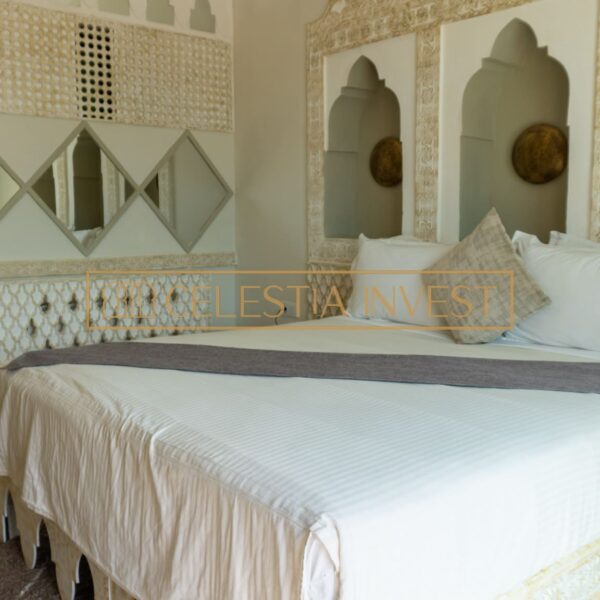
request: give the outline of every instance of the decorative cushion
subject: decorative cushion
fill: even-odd
[[[513,329],[517,323],[550,303],[549,299],[533,278],[526,271],[511,242],[496,210],[492,209],[472,233],[450,251],[447,255],[430,267],[423,277],[431,295],[435,291],[439,292],[437,307],[444,315],[453,336],[457,342],[469,344],[491,342],[506,331]]]

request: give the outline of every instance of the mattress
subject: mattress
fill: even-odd
[[[0,475],[9,476],[30,509],[53,520],[91,559],[129,593],[142,600],[302,599],[323,600],[493,598],[514,588],[545,567],[600,537],[600,395],[367,382],[251,377],[90,366],[56,366],[0,374]],[[423,354],[533,360],[600,360],[600,354],[506,343],[459,347],[444,333],[389,330],[341,317],[328,320],[329,329],[313,331],[301,327],[203,334],[167,339],[163,342],[322,351]]]

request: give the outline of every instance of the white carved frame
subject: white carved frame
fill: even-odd
[[[0,544],[19,535],[21,549],[26,566],[31,570],[36,566],[42,522],[46,525],[51,547],[51,558],[56,567],[56,580],[61,600],[75,600],[76,585],[79,581],[79,569],[83,553],[59,527],[52,521],[35,513],[22,501],[19,491],[7,477],[0,477],[0,517],[4,525],[0,533]],[[88,561],[93,581],[95,600],[133,600],[133,597],[120,587],[91,560]]]
[[[439,121],[440,34],[442,25],[529,3],[535,0],[330,0],[326,10],[319,19],[308,26],[307,37],[307,160],[308,242],[309,264],[314,265],[324,261],[349,265],[356,252],[357,241],[349,239],[327,239],[324,230],[324,150],[325,142],[324,79],[325,56],[394,37],[414,32],[417,37],[417,65],[416,110],[417,117],[414,232],[420,239],[437,240]],[[590,237],[600,240],[600,73],[596,85],[594,144],[594,159]]]

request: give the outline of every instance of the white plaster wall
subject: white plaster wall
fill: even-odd
[[[91,122],[90,126],[109,148],[114,156],[125,168],[135,184],[141,185],[149,174],[181,136],[182,130],[171,128],[161,128],[130,125],[119,125],[103,122]]]
[[[22,181],[27,182],[42,165],[74,130],[78,124],[78,121],[63,119],[48,119],[4,114],[0,113],[0,155]]]
[[[0,220],[0,261],[83,259],[79,251],[40,207],[29,196],[24,196]],[[0,115],[0,155],[25,183],[37,173],[43,164],[74,129],[80,121],[4,115]],[[184,250],[141,197],[137,197],[90,255],[89,258],[111,258],[133,256],[171,255],[185,255]],[[183,132],[182,130],[92,122],[91,126],[109,150],[138,185],[144,181]],[[235,252],[235,203],[233,197],[191,251],[194,253]],[[224,134],[193,131],[193,135],[233,190],[235,174],[233,134]]]
[[[570,133],[570,157],[567,218],[567,232],[583,237],[588,237],[590,212],[596,64],[596,46],[598,7],[597,0],[541,0],[534,3],[476,18],[442,26],[441,46],[439,194],[438,230],[440,241],[455,242],[459,238],[460,175],[460,143],[462,127],[462,103],[465,88],[470,79],[481,67],[481,60],[489,56],[497,36],[508,23],[517,17],[534,28],[540,47],[547,46],[551,56],[560,61],[568,72],[570,83],[570,100],[568,122]]]
[[[23,196],[19,202],[0,220],[0,261],[23,260],[58,260],[81,259],[82,255],[72,243],[34,200],[28,196]],[[2,268],[0,263],[0,276],[2,273]]]
[[[409,34],[352,49],[325,57],[324,70],[325,149],[329,149],[329,118],[332,106],[340,95],[342,87],[347,85],[349,73],[356,62],[361,56],[368,58],[376,66],[380,80],[385,78],[385,85],[395,93],[400,103],[401,127],[401,140],[403,144],[403,234],[413,234],[414,220],[416,108],[416,34]]]

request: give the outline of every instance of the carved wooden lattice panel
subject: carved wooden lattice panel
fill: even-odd
[[[231,132],[233,127],[232,50],[229,42],[138,26],[2,0],[0,9],[0,112],[49,117],[107,119],[122,123],[191,128],[209,131]]]
[[[80,115],[84,118],[92,118],[113,120],[115,110],[113,90],[112,47],[112,28],[105,25],[78,22],[78,94]]]

